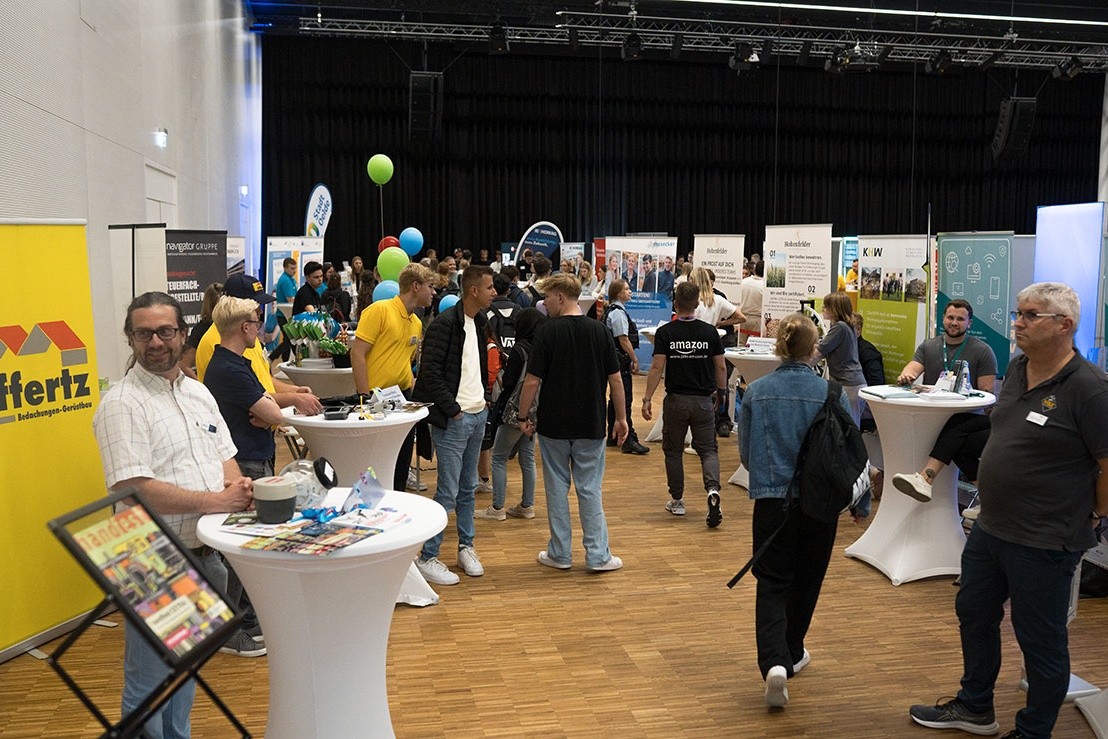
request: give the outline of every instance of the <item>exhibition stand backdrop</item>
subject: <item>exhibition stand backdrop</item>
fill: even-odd
[[[0,611],[0,661],[4,661],[75,627],[81,615],[100,601],[100,591],[47,530],[46,521],[103,496],[105,491],[97,448],[91,431],[93,413],[99,397],[89,270],[79,268],[68,272],[65,290],[37,291],[10,291],[0,302],[0,436],[6,462],[0,466],[0,492],[6,509],[26,524],[10,526],[0,541],[0,582],[4,583],[5,596]],[[31,263],[48,254],[60,264],[83,265],[88,262],[84,221],[27,223],[0,222],[0,241],[8,264]]]

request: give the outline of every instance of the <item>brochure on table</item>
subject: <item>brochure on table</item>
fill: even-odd
[[[780,321],[786,316],[801,309],[801,301],[819,301],[834,288],[834,272],[831,245],[831,224],[809,225],[778,225],[766,227],[765,254],[765,290],[763,302],[763,337],[775,338]]]
[[[606,272],[613,279],[625,278],[631,287],[632,297],[626,306],[626,310],[639,329],[655,326],[668,321],[672,315],[672,289],[674,278],[673,266],[676,256],[678,239],[674,237],[606,237],[604,241],[604,253],[607,264]],[[652,363],[653,347],[643,340],[635,353],[643,373]]]
[[[860,275],[857,309],[864,317],[864,337],[875,345],[882,354],[886,379],[895,379],[902,368],[912,359],[916,347],[926,338],[929,276],[928,240],[925,235],[858,236],[858,254]]]

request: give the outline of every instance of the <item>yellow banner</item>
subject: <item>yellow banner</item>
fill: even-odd
[[[64,277],[48,289],[27,289],[27,279],[17,278],[21,288],[3,291],[0,301],[0,443],[3,449],[0,465],[0,494],[6,521],[0,540],[0,582],[5,586],[0,613],[0,652],[87,611],[99,601],[103,594],[47,529],[46,521],[107,494],[92,427],[92,418],[99,396],[95,358],[90,282],[87,266],[85,227],[81,225],[0,225],[0,252],[8,266],[38,264],[46,254],[53,264],[66,265]]]

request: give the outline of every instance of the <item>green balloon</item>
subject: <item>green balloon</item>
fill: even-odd
[[[401,271],[410,261],[408,256],[400,247],[388,247],[379,254],[377,262],[377,269],[380,275],[383,280],[392,280],[397,281]]]
[[[381,154],[375,154],[368,160],[367,167],[368,174],[372,181],[379,185],[383,185],[389,182],[394,172],[394,166],[392,161],[387,155]]]

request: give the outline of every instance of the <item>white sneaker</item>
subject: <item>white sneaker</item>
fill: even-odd
[[[414,492],[427,491],[427,485],[417,479],[416,471],[410,467],[409,470],[406,485],[406,490]]]
[[[443,562],[436,557],[426,560],[416,559],[415,563],[418,570],[429,583],[440,585],[454,585],[458,583],[460,579],[457,574],[451,572]]]
[[[801,659],[793,665],[794,676],[810,663],[811,657],[809,652],[805,647]]]
[[[492,505],[490,505],[484,509],[476,510],[474,514],[474,518],[478,519],[502,521],[506,520],[506,512],[504,508],[497,509]]]
[[[697,455],[697,453],[695,449],[691,446],[686,446],[684,449],[684,453],[687,454],[693,455]]]
[[[909,475],[899,473],[893,476],[892,481],[893,485],[896,489],[920,502],[930,502],[932,495],[932,486],[923,475],[917,472]]]
[[[963,511],[962,516],[966,521],[976,521],[981,511],[981,507],[979,504],[967,508]]]
[[[619,556],[612,555],[608,561],[600,565],[587,567],[590,572],[603,572],[619,570],[623,567],[623,561]]]
[[[493,487],[491,479],[487,478],[481,478],[477,487],[476,490],[477,493],[493,493]]]
[[[782,707],[786,706],[788,702],[787,679],[787,671],[785,667],[777,664],[768,671],[765,682],[765,701],[768,707]]]
[[[537,556],[537,561],[542,565],[556,569],[563,570],[567,570],[571,568],[570,563],[562,563],[552,559],[548,554],[546,550],[541,550]]]
[[[665,504],[665,509],[672,514],[676,516],[685,516],[685,508],[683,499],[671,499]]]
[[[534,506],[523,506],[521,503],[520,505],[509,507],[506,512],[508,516],[515,518],[532,519],[535,517]]]
[[[469,546],[463,546],[458,551],[458,564],[468,576],[475,577],[481,577],[484,573],[484,569],[473,547]]]

